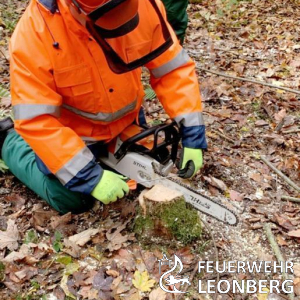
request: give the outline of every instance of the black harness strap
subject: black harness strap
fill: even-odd
[[[46,8],[53,14],[57,11],[58,7],[57,2],[57,0],[38,0],[40,4],[41,4]]]

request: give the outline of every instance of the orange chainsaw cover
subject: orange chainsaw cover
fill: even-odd
[[[93,155],[86,144],[101,140],[107,142],[118,135],[136,119],[144,94],[141,82],[141,68],[119,75],[111,72],[101,48],[85,28],[72,17],[67,6],[63,0],[52,0],[51,8],[46,6],[51,0],[32,0],[18,24],[10,42],[11,66],[11,90],[16,130],[24,139],[48,168],[65,185],[94,159]],[[173,41],[169,49],[146,65],[151,74],[151,84],[169,116],[185,126],[199,124],[202,109],[198,84],[194,64],[180,45],[171,27],[168,25]],[[136,43],[148,45],[151,41],[142,39],[149,36],[147,23],[157,19],[147,15],[148,0],[139,0],[139,9],[140,23],[131,36],[136,39]],[[161,2],[156,1],[165,18],[164,8]],[[59,43],[58,47],[52,46],[55,42]],[[158,38],[153,32],[154,38]]]

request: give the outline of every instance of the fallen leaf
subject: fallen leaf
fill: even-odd
[[[17,249],[18,248],[19,232],[14,220],[9,219],[7,222],[7,230],[2,232],[0,232],[0,248],[1,250],[7,247],[8,249],[12,251]]]
[[[155,283],[155,280],[151,279],[149,279],[149,276],[147,272],[148,271],[144,271],[143,273],[138,272],[140,271],[135,271],[134,275],[134,279],[132,281],[133,285],[139,290],[142,292],[146,292],[151,290]]]
[[[57,285],[53,291],[53,296],[57,298],[58,299],[53,298],[56,300],[63,300],[65,299],[65,295],[62,289],[58,286]],[[51,299],[51,294],[48,296],[50,296],[49,298]]]
[[[256,192],[255,193],[255,197],[260,200],[261,199],[263,198],[264,194],[262,189],[261,188],[257,188]]]
[[[266,300],[268,299],[269,289],[265,287],[261,289],[263,290],[261,291],[265,292],[261,294],[259,292],[257,295],[257,299],[260,300]]]
[[[17,211],[21,209],[25,203],[26,202],[25,199],[18,194],[13,193],[6,197],[5,196],[5,200],[13,205],[14,211]]]
[[[259,120],[255,122],[255,126],[266,126],[270,124],[264,120]]]
[[[82,299],[97,299],[98,297],[98,291],[92,288],[90,287],[92,286],[84,286],[86,287],[82,287],[78,293],[80,295],[84,298]]]
[[[238,192],[233,190],[229,190],[230,199],[233,201],[242,201],[243,199],[243,195]]]
[[[280,216],[276,214],[275,217],[278,224],[282,227],[288,230],[294,229],[296,227],[292,225],[291,221],[283,216]]]
[[[123,299],[126,300],[141,300],[141,296],[139,291],[136,291],[136,289],[132,290],[134,291],[129,291],[131,292],[127,295],[125,295]]]
[[[111,289],[117,294],[121,294],[126,292],[130,290],[131,288],[131,286],[122,282],[123,280],[122,276],[118,276],[120,277],[115,278],[112,284]]]
[[[2,258],[2,261],[7,263],[11,263],[15,261],[19,261],[24,259],[26,255],[20,252],[12,251],[11,253],[7,255],[3,260]]]
[[[251,173],[249,176],[250,179],[252,179],[257,182],[262,182],[262,177],[260,173],[259,173],[253,172],[255,173]]]
[[[3,283],[7,288],[15,293],[16,293],[22,289],[22,285],[20,284],[18,284],[14,282],[3,282]]]
[[[191,252],[191,248],[189,247],[184,247],[175,252],[176,254],[181,260],[184,265],[189,265],[193,263],[195,258],[195,257]]]
[[[228,189],[226,185],[222,180],[212,177],[213,176],[208,177],[204,176],[204,179],[210,184],[215,187],[221,189],[219,190],[226,191]]]
[[[263,42],[261,41],[253,41],[253,43],[255,47],[255,48],[259,49],[263,49],[265,46]]]
[[[79,246],[83,246],[88,242],[90,241],[93,236],[97,234],[100,230],[99,228],[97,229],[89,228],[91,229],[88,229],[72,236],[70,237],[69,238],[70,241],[78,245]]]
[[[36,210],[31,214],[33,214],[32,221],[34,227],[38,230],[42,227],[46,227],[48,224],[48,223],[52,216],[58,215],[58,212],[52,210],[50,211],[40,210]]]
[[[286,109],[283,109],[281,110],[277,113],[274,114],[274,117],[276,121],[280,122],[286,115]]]
[[[114,257],[114,262],[117,262],[118,266],[121,267],[125,268],[127,271],[131,271],[135,270],[135,266],[136,262],[131,251],[129,251],[125,249],[121,249],[117,252],[119,253]]]
[[[65,274],[64,274],[61,280],[60,285],[60,286],[64,292],[67,297],[74,299],[76,299],[75,295],[72,294],[69,290],[67,283],[68,283],[68,279],[69,275]]]
[[[300,264],[296,263],[298,264],[294,264],[293,266],[294,276],[296,277],[300,277]]]
[[[77,258],[79,257],[81,252],[81,248],[74,242],[70,241],[68,238],[64,238],[64,248],[61,250],[64,252],[75,258]]]
[[[15,273],[15,274],[21,282],[23,282],[27,281],[33,277],[38,274],[38,269],[34,267],[31,267],[27,266],[23,268],[20,271],[16,272]]]
[[[112,299],[113,299],[111,295],[111,286],[114,279],[112,278],[114,277],[107,277],[105,274],[105,268],[101,268],[97,274],[95,276],[93,280],[93,288],[97,290],[99,293],[99,299],[105,300]]]
[[[69,297],[73,299],[76,299],[75,295],[72,294],[69,289],[68,285],[68,281],[69,275],[71,275],[77,271],[78,271],[79,267],[80,267],[78,263],[71,263],[67,265],[64,271],[63,277],[62,277],[61,281],[60,286],[68,298]]]
[[[110,269],[106,271],[106,274],[113,277],[117,277],[121,274],[119,272],[115,270]]]
[[[27,256],[29,256],[31,252],[30,247],[29,245],[23,244],[20,248],[18,252],[14,251],[13,251],[4,258],[3,261],[9,263],[16,261],[18,261],[22,260]]]
[[[134,202],[130,202],[130,203],[125,206],[125,208],[123,205],[123,208],[121,212],[121,216],[120,214],[121,219],[126,220],[131,215],[135,215],[135,208],[136,204]]]
[[[112,234],[110,229],[110,231],[106,233],[106,236],[109,242],[107,246],[110,252],[111,251],[119,250],[123,245],[123,243],[127,242],[129,237],[128,235],[123,235],[122,236],[121,231],[125,229],[128,222],[128,221],[123,224],[123,225],[118,227]]]
[[[300,278],[295,278],[293,281],[294,287],[294,291],[297,296],[299,296],[300,294]]]
[[[288,244],[285,240],[281,235],[278,235],[277,237],[277,241],[280,246],[287,246]]]
[[[293,230],[288,232],[288,235],[292,237],[300,238],[300,229],[296,230]]]
[[[59,227],[69,223],[70,221],[71,223],[72,216],[71,212],[70,212],[66,214],[61,216],[55,216],[51,217],[50,221],[50,225],[53,230]]]
[[[290,66],[295,68],[300,67],[300,59],[299,58],[295,60],[292,60],[289,64]]]
[[[162,288],[159,288],[152,290],[150,294],[149,295],[149,300],[165,300],[167,295],[168,294],[161,289]]]
[[[58,262],[64,265],[68,265],[68,264],[72,263],[72,258],[69,256],[60,256],[56,258],[56,262]]]
[[[11,104],[11,97],[2,97],[1,100],[1,105],[3,105],[5,107],[9,107]]]

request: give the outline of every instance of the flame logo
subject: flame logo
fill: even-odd
[[[180,259],[177,255],[174,254],[175,261],[174,263],[174,267],[168,271],[162,274],[162,276],[160,278],[159,284],[162,290],[168,293],[187,293],[185,292],[180,291],[176,288],[176,284],[180,283],[180,285],[184,285],[182,284],[187,283],[188,285],[192,285],[191,284],[188,279],[188,277],[182,278],[177,274],[180,274],[183,268],[183,265]],[[163,281],[164,279],[167,283],[166,286],[173,286],[173,290],[169,290],[164,287]],[[171,275],[167,276],[167,277],[165,276],[175,271],[178,266],[179,266],[179,270],[176,275],[176,276]]]

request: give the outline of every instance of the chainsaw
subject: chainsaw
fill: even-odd
[[[160,184],[166,187],[180,192],[184,197],[186,201],[192,205],[195,209],[229,225],[235,226],[238,222],[237,215],[222,204],[200,193],[185,182],[188,182],[171,173],[176,160],[179,142],[181,137],[175,122],[168,124],[164,124],[145,129],[133,124],[128,127],[115,139],[108,144],[108,152],[104,155],[100,157],[100,161],[117,172],[129,178],[134,180],[145,187],[150,188],[156,184]]]

